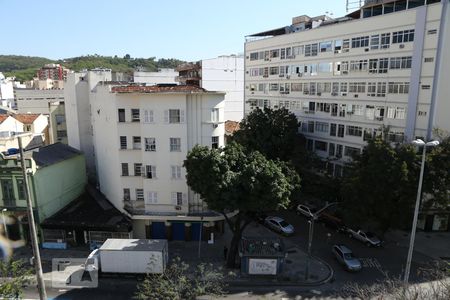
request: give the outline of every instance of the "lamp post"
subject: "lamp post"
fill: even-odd
[[[405,270],[404,279],[404,283],[407,284],[409,279],[414,243],[417,225],[418,219],[419,208],[420,204],[422,187],[425,162],[426,154],[426,147],[434,147],[439,145],[439,141],[432,141],[425,143],[422,139],[417,139],[411,142],[418,147],[423,146],[422,155],[421,167],[420,172],[418,187],[416,200],[414,214],[411,232],[410,242],[409,246],[408,253]]]
[[[203,216],[201,216],[200,229],[199,235],[198,252],[198,257],[200,260],[201,256],[201,243],[202,239],[203,223]]]
[[[7,225],[4,213],[8,210],[5,208],[3,208],[2,211],[2,217],[4,228],[6,238],[9,239],[9,237],[8,232]]]
[[[323,211],[329,207],[333,205],[337,204],[337,202],[333,202],[328,204],[324,207],[319,210],[315,213],[314,214],[310,213],[310,215],[311,219],[308,221],[309,225],[308,249],[308,256],[306,268],[305,273],[305,279],[307,280],[309,277],[309,272],[311,256],[311,251],[313,238],[314,228],[314,223],[318,218]]]

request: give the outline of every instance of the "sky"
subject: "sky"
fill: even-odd
[[[0,0],[0,20],[2,27],[0,34],[0,55],[17,55],[38,56],[57,59],[96,54],[109,56],[129,54],[133,57],[177,58],[188,61],[210,58],[222,55],[243,53],[245,36],[291,24],[292,17],[305,14],[311,16],[333,13],[334,18],[342,16],[346,13],[346,0],[229,0],[223,1],[207,0],[39,0]]]

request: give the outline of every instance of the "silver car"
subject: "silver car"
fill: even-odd
[[[332,248],[332,252],[335,256],[339,263],[340,263],[349,271],[357,271],[361,270],[362,266],[360,260],[354,256],[351,250],[345,246],[343,245],[334,245]]]
[[[264,223],[265,225],[273,230],[285,235],[292,235],[294,232],[294,228],[291,224],[287,223],[284,219],[279,217],[270,216],[266,218]]]

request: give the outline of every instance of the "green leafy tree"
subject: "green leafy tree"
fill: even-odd
[[[365,224],[370,227],[374,227],[384,233],[391,228],[400,228],[410,221],[414,205],[417,180],[418,168],[416,162],[416,153],[414,148],[410,146],[398,146],[394,148],[388,143],[379,138],[369,140],[361,155],[356,156],[347,168],[347,173],[342,190],[344,201],[343,205],[346,218],[350,225],[361,225]]]
[[[7,260],[9,261],[0,260],[0,277],[1,282],[0,287],[0,295],[2,299],[18,299],[22,297],[23,291],[24,286],[30,282],[30,277],[32,274],[31,268],[26,267],[24,261],[20,260]]]
[[[157,300],[193,300],[200,296],[206,295],[217,296],[223,294],[223,289],[225,285],[223,280],[224,276],[221,270],[216,268],[211,264],[200,264],[194,269],[177,257],[172,261],[163,274],[148,274],[143,282],[137,285],[139,286],[134,298],[140,300],[148,299]]]
[[[244,229],[252,220],[252,216],[256,213],[267,211],[277,210],[288,206],[291,193],[299,184],[299,176],[283,162],[269,160],[263,155],[256,151],[247,153],[241,145],[231,141],[225,148],[218,150],[200,146],[194,147],[188,154],[184,164],[187,171],[187,182],[191,189],[200,195],[203,200],[207,203],[209,208],[223,214],[233,234],[226,263],[230,267],[234,267],[239,243]],[[226,214],[235,211],[239,211],[231,220]]]

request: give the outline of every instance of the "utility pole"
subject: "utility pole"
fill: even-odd
[[[41,300],[46,300],[47,296],[45,288],[45,284],[43,278],[43,274],[41,261],[39,249],[38,244],[37,235],[34,218],[33,209],[29,186],[28,181],[27,171],[25,163],[24,153],[22,145],[22,139],[19,135],[18,139],[20,154],[20,159],[23,177],[23,181],[25,186],[25,191],[27,203],[27,209],[29,226],[32,245],[34,257],[34,263],[37,281],[40,299]]]
[[[198,252],[198,257],[200,260],[201,256],[201,245],[202,239],[203,223],[203,216],[201,216],[200,229],[199,235]]]

